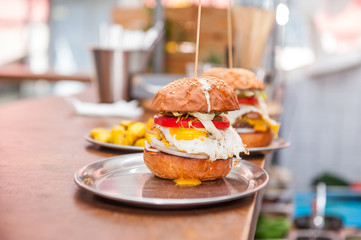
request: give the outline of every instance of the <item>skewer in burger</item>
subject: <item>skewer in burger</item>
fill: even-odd
[[[144,161],[149,170],[158,177],[168,179],[196,179],[201,181],[208,180],[212,180],[226,176],[230,171],[233,165],[233,156],[239,156],[239,153],[245,150],[241,139],[235,130],[230,126],[230,122],[222,113],[239,109],[236,95],[231,87],[224,81],[214,77],[203,77],[199,78],[184,78],[173,82],[161,88],[154,97],[151,106],[155,110],[160,112],[154,116],[154,124],[150,127],[151,139],[150,143],[146,145],[144,152]]]
[[[249,148],[268,146],[272,141],[274,137],[277,138],[280,124],[270,118],[265,101],[265,95],[263,91],[265,87],[264,83],[257,79],[256,75],[252,72],[248,70],[239,68],[233,68],[229,69],[225,68],[213,68],[203,74],[203,76],[215,76],[227,82],[234,90],[238,98],[238,101],[240,105],[240,110],[228,113],[227,116],[233,126],[237,131],[241,137],[244,144]]]

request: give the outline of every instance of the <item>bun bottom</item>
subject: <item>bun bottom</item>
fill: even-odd
[[[202,181],[211,180],[217,179],[225,176],[229,173],[232,168],[233,164],[232,157],[224,160],[219,160],[213,161],[201,159],[193,159],[176,156],[161,152],[152,152],[145,149],[144,152],[144,161],[147,167],[152,173],[158,177],[166,179],[176,179],[180,178],[189,179],[198,179]]]
[[[272,142],[273,138],[273,135],[271,131],[269,130],[265,132],[241,133],[239,133],[240,136],[242,140],[243,144],[245,144],[247,148],[262,147],[268,146]]]

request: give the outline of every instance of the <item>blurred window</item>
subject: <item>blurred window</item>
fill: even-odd
[[[315,24],[320,36],[321,45],[323,49],[326,53],[341,53],[350,52],[361,49],[361,0],[353,0],[348,2],[346,1],[344,6],[340,6],[336,9],[333,9],[333,2],[328,2],[315,15]]]
[[[0,65],[19,60],[27,56],[28,50],[28,43],[29,29],[28,27],[30,23],[46,23],[49,15],[49,4],[48,0],[0,0]]]
[[[183,7],[187,7],[191,5],[196,5],[198,4],[198,0],[163,0],[161,1],[163,6],[171,8]],[[202,6],[220,8],[226,8],[228,5],[228,1],[222,0],[202,0]],[[156,0],[145,0],[145,5],[148,7],[152,8],[155,6],[156,2]]]

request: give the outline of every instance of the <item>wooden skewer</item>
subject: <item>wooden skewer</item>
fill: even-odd
[[[232,42],[232,26],[231,9],[231,4],[232,0],[229,0],[229,5],[227,11],[227,23],[228,41],[228,66],[229,68],[233,68],[233,59]]]
[[[199,48],[199,42],[200,28],[201,12],[201,4],[202,0],[198,0],[198,14],[197,27],[197,31],[196,46],[195,63],[195,69],[194,76],[196,79],[197,75],[198,60]]]

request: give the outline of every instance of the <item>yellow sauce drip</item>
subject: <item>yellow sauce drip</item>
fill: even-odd
[[[175,179],[173,180],[177,185],[182,186],[197,186],[201,184],[202,182],[198,179],[185,179],[181,177],[182,178]]]
[[[280,124],[276,125],[269,125],[269,126],[271,130],[274,134],[274,137],[277,138],[278,138],[278,133],[280,125]]]

